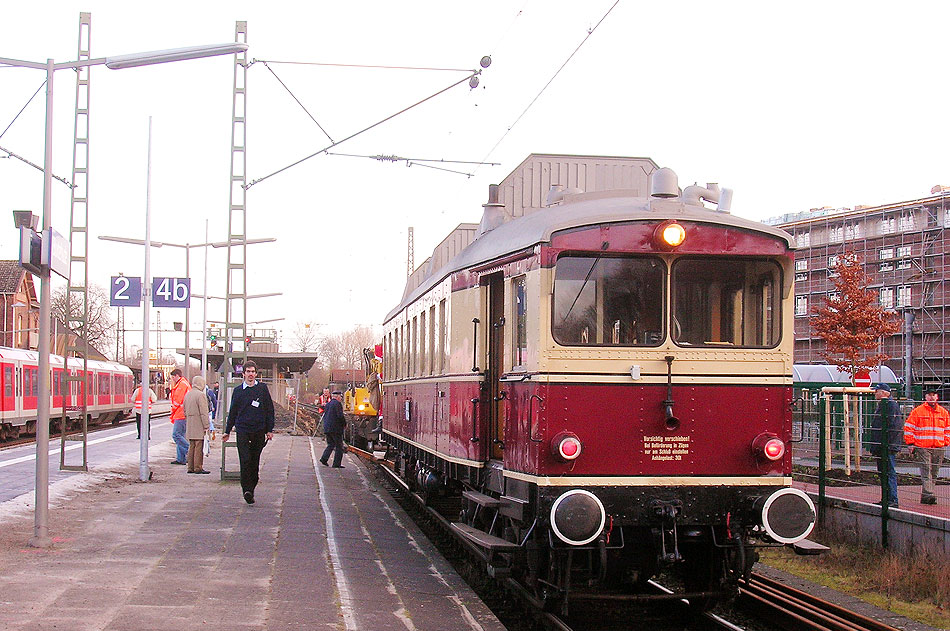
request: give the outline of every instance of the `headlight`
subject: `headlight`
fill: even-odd
[[[816,510],[810,498],[801,490],[794,488],[782,488],[766,498],[759,498],[755,506],[761,510],[761,519],[763,527],[772,539],[783,544],[790,544],[795,543],[807,537],[814,527],[816,519]]]
[[[594,494],[586,490],[574,489],[563,494],[557,498],[551,508],[550,517],[551,527],[555,535],[562,541],[570,545],[580,546],[588,544],[599,536],[606,522],[606,514],[602,503]]]
[[[685,241],[686,233],[685,229],[682,225],[671,220],[669,220],[658,225],[654,233],[654,242],[660,249],[667,250],[671,250],[679,246]]]

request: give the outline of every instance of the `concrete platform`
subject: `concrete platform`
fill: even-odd
[[[261,481],[254,506],[244,503],[238,482],[220,482],[217,475],[190,475],[181,467],[168,464],[175,448],[167,441],[152,447],[150,460],[154,475],[151,482],[138,482],[136,462],[118,462],[87,473],[83,484],[51,489],[50,533],[55,543],[51,549],[33,549],[26,545],[33,532],[33,510],[24,497],[0,504],[0,629],[14,631],[64,629],[75,631],[181,630],[198,628],[209,631],[324,629],[378,631],[470,630],[501,631],[504,627],[452,569],[384,490],[379,490],[359,459],[347,454],[344,469],[325,468],[316,462],[324,442],[280,433],[263,451]],[[215,449],[204,467],[216,472],[221,457]]]

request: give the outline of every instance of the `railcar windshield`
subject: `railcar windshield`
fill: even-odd
[[[562,345],[631,346],[659,346],[664,338],[664,291],[665,265],[659,258],[649,257],[562,256],[558,259],[555,270],[553,332],[555,340]]]
[[[704,257],[678,260],[672,267],[672,340],[680,346],[715,346],[764,348],[776,346],[780,339],[780,312],[781,274],[779,266],[774,261]]]

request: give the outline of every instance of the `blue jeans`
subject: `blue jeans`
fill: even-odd
[[[895,459],[896,453],[889,451],[886,456],[878,457],[877,462],[877,467],[881,478],[882,488],[882,497],[881,504],[887,503],[891,507],[895,508],[898,507],[896,464]]]
[[[186,428],[186,419],[182,418],[174,421],[174,426],[172,434],[172,438],[176,444],[177,450],[176,460],[183,464],[187,463],[187,454],[189,446],[189,441],[185,438]]]

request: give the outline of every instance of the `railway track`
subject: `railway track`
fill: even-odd
[[[757,616],[770,620],[775,628],[785,629],[789,631],[898,631],[893,627],[844,608],[759,574],[753,574],[748,582],[741,584],[738,605],[746,610],[756,612]]]
[[[663,600],[666,604],[675,603],[673,608],[666,606],[661,616],[656,612],[660,607],[638,611],[636,616],[621,616],[622,620],[607,620],[603,612],[637,602],[642,606],[649,596],[626,599],[613,595],[602,596],[586,595],[571,604],[574,609],[570,618],[542,611],[538,600],[511,577],[505,580],[504,587],[521,602],[524,608],[533,613],[541,627],[558,631],[623,631],[646,628],[657,631],[669,628],[694,631],[705,630],[752,631],[782,629],[790,631],[898,631],[895,628],[754,572],[748,582],[742,582],[735,609],[752,619],[740,625],[712,612],[697,615],[690,610],[685,600]],[[453,535],[447,518],[421,496],[413,491],[396,475],[388,461],[378,459],[372,454],[350,446],[349,450],[369,463],[376,464],[392,487],[407,499],[435,525],[442,534],[476,558],[484,559],[484,552],[472,544]],[[655,590],[658,599],[672,592],[655,581],[649,581],[650,586]]]
[[[34,443],[36,439],[35,434],[21,434],[19,438],[0,441],[0,450],[4,450],[9,448],[26,445]],[[119,425],[123,425],[136,422],[133,414],[128,418],[115,422],[99,423],[88,426],[88,433],[93,433],[113,428]],[[50,431],[50,442],[60,440],[61,433],[58,431]],[[163,417],[169,416],[169,412],[162,412],[152,413],[150,418]],[[78,433],[78,430],[71,430],[67,433],[70,435]]]

